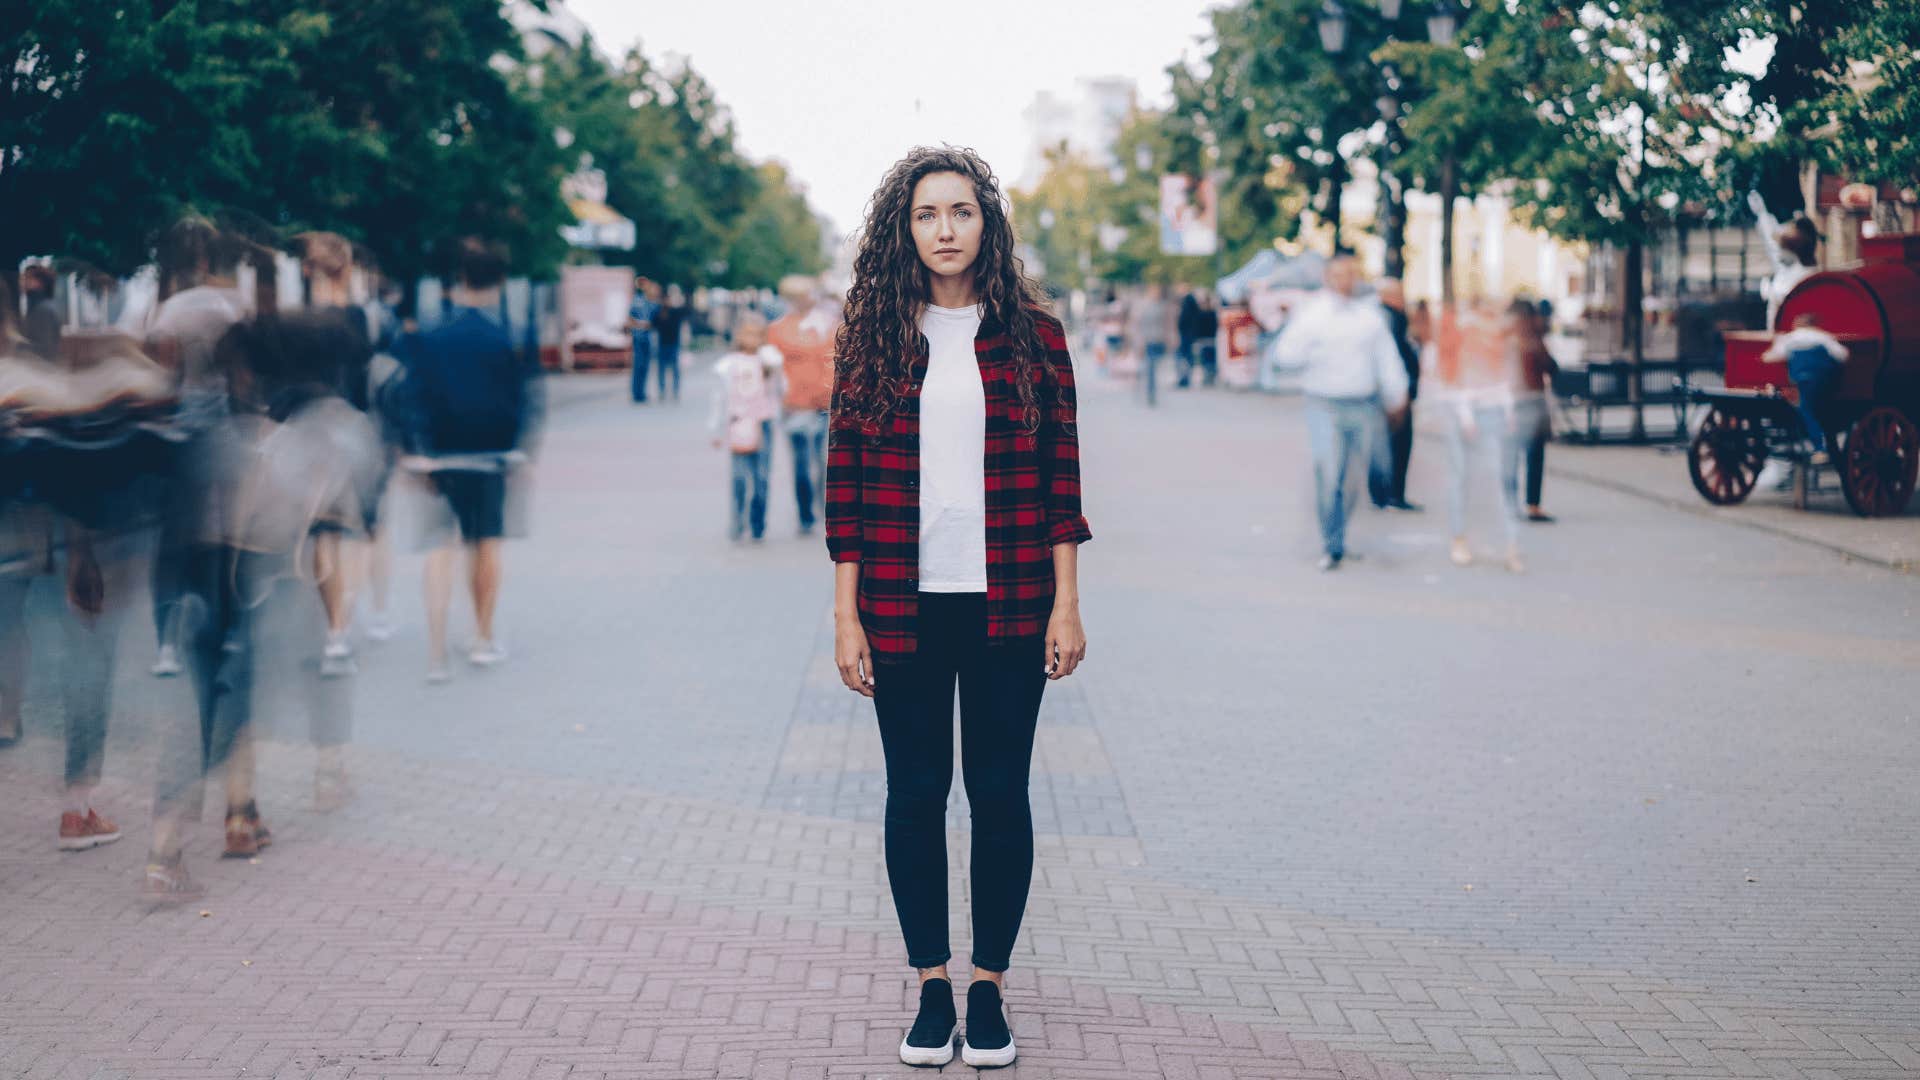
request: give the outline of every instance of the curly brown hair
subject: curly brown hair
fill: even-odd
[[[980,250],[972,269],[984,319],[1002,327],[1012,343],[1017,389],[1028,434],[1038,431],[1042,416],[1038,385],[1050,375],[1049,353],[1038,331],[1039,320],[1046,319],[1044,295],[1014,252],[1016,238],[1008,207],[992,170],[973,149],[950,147],[915,147],[889,170],[869,202],[834,350],[836,426],[871,427],[895,413],[906,394],[914,364],[928,353],[928,343],[919,328],[919,318],[931,298],[929,272],[918,253],[909,220],[915,186],[927,175],[950,171],[972,183],[983,220]]]

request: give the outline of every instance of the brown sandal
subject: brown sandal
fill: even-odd
[[[147,864],[141,890],[142,899],[151,905],[160,906],[184,903],[201,898],[206,890],[187,875],[182,857],[176,855],[169,860],[151,861]]]
[[[264,825],[254,802],[250,801],[239,809],[229,808],[225,823],[226,841],[223,858],[251,858],[272,843],[271,831]]]

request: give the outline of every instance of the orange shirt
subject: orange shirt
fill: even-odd
[[[1498,308],[1469,304],[1441,309],[1435,338],[1436,354],[1435,376],[1442,386],[1458,389],[1472,389],[1512,385],[1520,345],[1517,325],[1511,317]]]
[[[795,311],[773,322],[768,328],[768,340],[782,354],[786,388],[783,404],[788,411],[827,411],[831,402],[834,338],[837,325],[820,318],[817,308],[812,319],[804,319]]]

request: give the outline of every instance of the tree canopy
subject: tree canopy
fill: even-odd
[[[635,220],[639,243],[627,257],[645,273],[690,283],[727,281],[738,251],[749,274],[819,267],[822,244],[803,197],[783,171],[760,168],[736,150],[729,113],[690,65],[663,72],[636,50],[617,65],[604,61],[590,43],[529,61],[498,0],[164,0],[149,4],[72,0],[63,4],[9,5],[0,16],[0,61],[11,75],[0,83],[0,197],[13,212],[0,240],[0,257],[53,254],[122,274],[148,261],[155,236],[183,213],[194,210],[243,227],[265,243],[283,243],[305,229],[337,230],[360,243],[397,277],[429,273],[450,237],[475,234],[507,244],[517,272],[545,275],[569,254],[558,229],[572,220],[559,190],[565,174],[587,163],[607,174],[610,203]]]

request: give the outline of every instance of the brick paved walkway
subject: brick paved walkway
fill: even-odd
[[[1920,637],[1912,579],[1573,483],[1549,492],[1563,523],[1537,535],[1528,578],[1447,568],[1433,519],[1363,518],[1355,544],[1368,558],[1330,578],[1311,573],[1294,402],[1172,394],[1156,416],[1090,379],[1087,425],[1095,543],[1086,553],[1089,666],[1048,693],[1033,777],[1039,865],[1008,995],[1025,1077],[1920,1077],[1920,796]],[[0,1076],[891,1077],[910,998],[880,857],[881,760],[869,710],[838,685],[831,666],[825,556],[791,534],[790,500],[776,489],[775,538],[762,550],[729,549],[719,538],[720,463],[698,440],[699,409],[633,411],[609,394],[558,412],[541,481],[537,537],[512,550],[505,606],[513,663],[434,691],[423,686],[417,613],[398,641],[362,656],[353,804],[333,816],[307,809],[313,753],[271,708],[260,785],[280,841],[257,862],[220,862],[211,820],[189,850],[210,896],[188,910],[147,912],[135,902],[155,727],[183,706],[179,688],[140,675],[151,641],[129,630],[105,795],[131,836],[101,851],[60,857],[51,849],[59,717],[45,682],[35,686],[28,741],[0,756],[0,1056]],[[955,843],[954,942],[965,955],[964,843]],[[1415,488],[1439,490],[1424,461]]]

